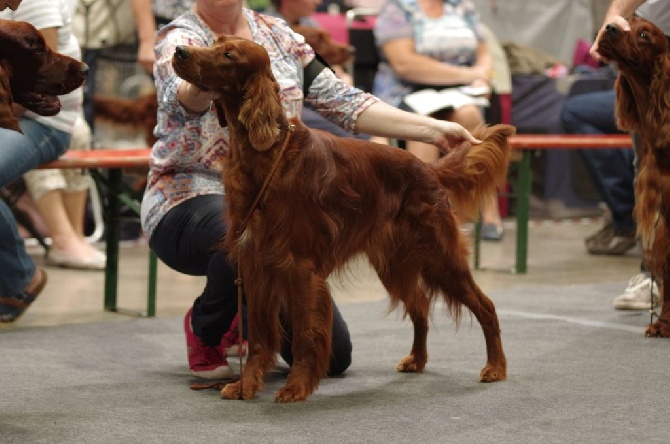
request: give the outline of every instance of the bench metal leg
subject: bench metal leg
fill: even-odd
[[[148,283],[147,306],[147,310],[146,317],[154,317],[156,310],[156,293],[157,271],[157,258],[154,252],[152,250],[149,256]]]
[[[517,224],[516,247],[516,256],[515,273],[525,274],[527,270],[528,236],[529,211],[532,179],[531,164],[531,160],[532,150],[523,150],[522,157],[519,167],[519,173],[517,179]]]
[[[116,311],[117,307],[118,272],[120,230],[120,202],[117,197],[121,191],[120,184],[122,173],[120,169],[109,169],[109,179],[106,187],[107,191],[106,205],[107,223],[107,228],[105,237],[107,261],[105,272],[104,299],[104,307],[106,311]]]
[[[107,179],[97,170],[91,170],[91,176],[99,183],[103,185],[106,191],[106,201],[105,210],[107,218],[107,224],[105,237],[106,245],[107,262],[105,271],[104,310],[128,315],[154,317],[156,310],[157,257],[151,251],[149,257],[147,297],[147,311],[143,312],[120,308],[117,303],[118,285],[118,274],[121,210],[121,204],[125,202],[138,216],[140,212],[140,206],[124,192],[122,185],[122,169],[110,169]]]

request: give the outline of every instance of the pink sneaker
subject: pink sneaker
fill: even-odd
[[[184,329],[186,337],[188,359],[189,367],[191,374],[197,377],[208,379],[228,379],[232,377],[234,373],[232,369],[228,364],[226,357],[226,348],[223,344],[215,347],[208,346],[192,332],[191,321],[192,309],[189,309],[184,318]]]
[[[240,346],[239,340],[238,327],[238,315],[236,315],[233,320],[229,329],[222,337],[221,346],[225,348],[227,356],[235,356],[237,357],[242,356],[242,357],[246,356],[247,350],[247,342],[245,339]]]

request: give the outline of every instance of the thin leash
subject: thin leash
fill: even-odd
[[[274,162],[247,214],[241,223],[235,234],[238,240],[245,231],[250,219],[264,195],[270,182],[276,171],[290,139],[291,132],[295,130],[295,125],[290,123],[289,124],[286,137]],[[237,278],[234,280],[238,290],[238,350],[242,350],[243,344],[243,281],[241,275],[241,258],[238,245],[237,266]],[[239,352],[239,364],[240,366],[239,379],[240,386],[239,399],[243,399],[243,353]]]

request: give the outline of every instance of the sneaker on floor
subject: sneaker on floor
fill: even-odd
[[[232,377],[234,373],[232,369],[228,364],[226,357],[226,351],[225,347],[221,345],[213,347],[207,345],[192,332],[191,321],[192,309],[189,309],[184,318],[184,329],[186,337],[187,351],[189,367],[191,374],[197,377],[208,379],[228,379]]]
[[[613,223],[611,219],[608,219],[598,231],[590,235],[583,240],[588,249],[592,243],[601,242],[614,236],[614,227]]]
[[[481,230],[481,239],[491,241],[500,241],[503,237],[504,230],[502,226],[497,224],[483,224]]]
[[[624,233],[613,231],[611,236],[594,239],[591,243],[587,244],[587,250],[590,254],[597,255],[623,255],[636,246],[637,242],[635,232]]]
[[[656,303],[660,304],[658,287],[656,283],[644,273],[640,273],[631,278],[624,293],[614,298],[613,303],[614,308],[618,310],[646,310],[652,308],[652,292]]]

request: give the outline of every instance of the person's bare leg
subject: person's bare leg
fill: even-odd
[[[84,223],[86,204],[88,195],[88,191],[67,191],[62,194],[63,202],[66,213],[75,233],[81,238],[84,239]]]
[[[425,162],[433,162],[439,158],[439,151],[434,145],[428,144],[422,142],[414,141],[406,141],[406,149],[417,157]]]
[[[61,252],[67,256],[74,259],[85,259],[94,253],[95,249],[86,243],[84,239],[78,235],[71,223],[65,208],[62,191],[60,190],[53,190],[45,193],[36,201],[36,205],[43,219],[49,230],[52,241],[52,248]]]

